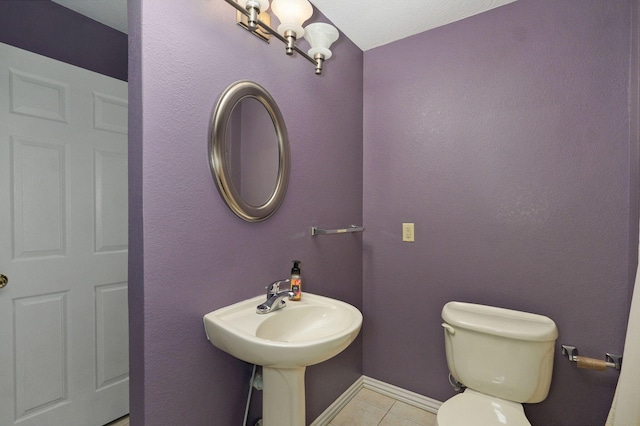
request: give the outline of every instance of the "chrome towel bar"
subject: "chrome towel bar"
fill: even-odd
[[[321,229],[317,227],[311,227],[311,235],[313,236],[321,234],[339,234],[344,233],[363,232],[365,227],[361,226],[355,225],[351,225],[347,228],[337,229],[325,230],[327,229]]]

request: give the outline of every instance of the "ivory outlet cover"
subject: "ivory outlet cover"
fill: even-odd
[[[414,230],[414,223],[403,223],[402,226],[402,241],[405,242],[413,242],[415,241]]]

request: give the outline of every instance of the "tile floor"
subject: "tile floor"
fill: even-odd
[[[121,418],[112,422],[104,426],[129,426],[129,416],[125,416]]]
[[[368,389],[363,388],[356,395],[331,421],[328,426],[436,426],[436,415]],[[129,426],[129,420],[128,415],[106,426]]]
[[[369,389],[363,388],[356,395],[330,422],[329,426],[436,426],[436,415],[392,398],[378,393]]]

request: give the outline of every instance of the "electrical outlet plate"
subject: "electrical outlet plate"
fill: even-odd
[[[413,242],[415,241],[414,230],[414,223],[402,223],[402,241],[405,242]]]

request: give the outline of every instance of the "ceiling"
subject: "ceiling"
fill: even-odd
[[[400,1],[378,0],[369,0],[365,2],[340,0],[312,0],[312,3],[363,51],[390,43],[394,41],[454,22],[509,3],[516,0],[406,0]]]
[[[127,33],[127,0],[52,0],[54,2],[73,10],[90,18],[124,33]]]
[[[365,2],[340,0],[312,0],[312,3],[363,51],[466,18],[509,3],[516,0],[403,0],[402,2],[385,0],[369,0]],[[127,0],[51,0],[57,3],[125,33],[127,32]],[[399,2],[402,7],[398,7]]]

